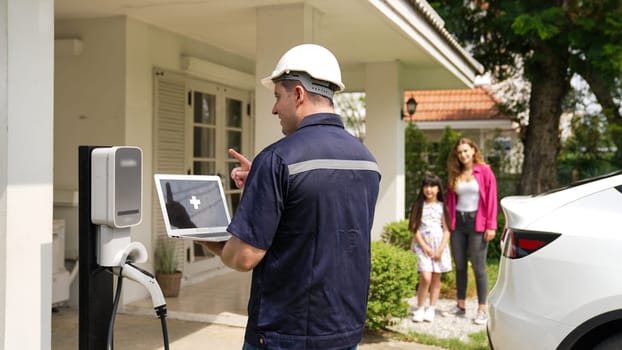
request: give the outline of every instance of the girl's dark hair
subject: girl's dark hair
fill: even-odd
[[[432,173],[426,172],[422,180],[418,195],[417,196],[411,207],[409,221],[409,229],[413,234],[418,230],[421,225],[422,211],[425,198],[423,191],[424,187],[429,186],[436,186],[440,189],[437,194],[437,200],[443,204],[443,214],[447,223],[449,222],[448,217],[448,212],[445,207],[442,184],[440,178]]]

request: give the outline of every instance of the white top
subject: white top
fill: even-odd
[[[479,200],[479,186],[476,180],[472,179],[471,181],[465,182],[458,182],[455,189],[457,197],[456,211],[471,212],[477,211]]]

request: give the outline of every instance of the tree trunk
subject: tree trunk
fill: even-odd
[[[524,157],[520,187],[520,193],[525,194],[535,194],[557,187],[557,158],[560,147],[559,130],[559,120],[562,109],[562,100],[570,88],[567,72],[568,63],[567,58],[561,57],[553,49],[545,48],[540,52],[546,51],[548,55],[535,64],[530,65],[531,86],[529,123],[524,138]]]
[[[615,101],[613,93],[616,89],[615,85],[615,81],[607,81],[607,77],[602,75],[607,73],[598,72],[589,61],[576,59],[572,66],[577,73],[588,83],[592,92],[595,96],[610,124],[618,124],[622,125],[622,116],[619,110],[620,106]]]

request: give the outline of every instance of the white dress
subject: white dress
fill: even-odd
[[[443,228],[442,224],[443,206],[440,202],[429,204],[424,202],[422,213],[422,222],[419,231],[421,236],[430,247],[435,250],[440,246],[443,238]],[[448,242],[441,255],[441,260],[433,260],[426,255],[419,244],[415,244],[414,252],[416,253],[418,260],[418,271],[429,272],[447,272],[452,270],[451,257]]]

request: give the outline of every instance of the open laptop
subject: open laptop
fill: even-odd
[[[230,220],[230,216],[220,177],[204,175],[179,175],[155,174],[154,179],[166,230],[169,237],[211,241],[227,241],[231,236],[226,230]]]

